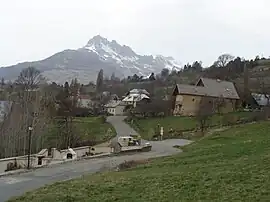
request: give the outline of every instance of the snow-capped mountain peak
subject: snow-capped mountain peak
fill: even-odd
[[[123,45],[118,44],[115,40],[110,41],[107,39],[99,35],[97,35],[88,41],[88,43],[82,49],[97,54],[100,60],[112,63],[116,63],[118,65],[122,68],[126,68],[129,75],[135,73],[139,75],[144,76],[149,75],[149,73],[154,72],[156,73],[161,71],[163,68],[167,68],[170,70],[178,70],[181,68],[181,64],[175,60],[171,57],[165,57],[161,55],[151,56],[142,56],[135,53],[129,46]]]
[[[104,38],[99,35],[97,35],[88,41],[88,43],[82,48],[87,49],[90,51],[99,54],[103,59],[103,57],[107,58],[110,56],[123,56],[123,60],[128,59],[125,57],[129,57],[133,58],[137,56],[137,54],[129,47],[124,45],[122,46],[115,41],[116,40],[109,41],[105,38]]]
[[[90,39],[86,45],[86,46],[90,46],[96,44],[100,44],[101,43],[106,44],[110,42],[105,38],[99,35],[97,35],[95,36],[91,39]]]
[[[57,53],[43,60],[31,62],[26,62],[7,67],[0,68],[0,75],[4,77],[7,80],[15,80],[18,76],[21,70],[30,66],[33,66],[40,70],[45,77],[50,81],[53,81],[59,83],[63,83],[77,77],[80,83],[89,83],[89,81],[95,81],[98,73],[100,69],[104,69],[104,76],[110,76],[114,73],[116,76],[121,78],[131,76],[135,74],[148,77],[152,72],[156,74],[161,72],[162,68],[167,68],[170,70],[179,70],[182,65],[171,57],[165,57],[161,55],[154,56],[150,55],[140,55],[134,52],[129,46],[121,45],[115,40],[110,41],[102,36],[98,35],[88,41],[86,45],[76,50],[66,50]]]

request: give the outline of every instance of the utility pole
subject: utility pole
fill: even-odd
[[[31,144],[32,132],[33,128],[32,125],[28,127],[29,134],[28,139],[29,137],[28,142],[28,160],[27,169],[30,169],[30,162],[31,148]]]
[[[249,94],[248,96],[249,92],[249,81],[248,68],[245,60],[244,62],[244,101],[246,106],[245,107],[247,107],[247,106],[249,103],[248,104],[248,100]]]
[[[244,87],[245,93],[248,93],[249,88],[248,90],[249,86],[249,81],[248,68],[246,62],[244,65]]]

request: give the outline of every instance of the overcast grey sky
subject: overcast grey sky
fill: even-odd
[[[270,0],[160,0],[0,0],[0,66],[9,65],[24,61],[29,61],[42,59],[65,49],[76,49],[86,44],[89,39],[98,34],[106,37],[110,40],[114,39],[120,43],[128,45],[140,54],[161,54],[167,56],[172,56],[183,63],[201,60],[204,65],[209,65],[222,53],[229,53],[247,58],[253,58],[257,55],[270,56],[270,11]]]

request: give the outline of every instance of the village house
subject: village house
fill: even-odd
[[[91,108],[93,104],[93,102],[91,98],[91,96],[87,95],[79,95],[78,98],[78,103],[77,101],[78,107],[85,108]]]
[[[269,106],[270,102],[270,95],[266,94],[252,93],[251,93],[253,100],[254,98],[255,103],[255,107],[261,108],[267,106]]]
[[[116,100],[114,101],[120,100],[119,96],[115,94],[112,94],[111,96],[111,100]]]
[[[133,105],[135,108],[137,104],[138,103],[146,101],[147,103],[150,99],[150,94],[144,89],[134,89],[130,91],[129,91],[126,96],[122,101],[127,105]]]
[[[107,104],[105,105],[106,111],[110,114],[116,116],[123,115],[126,107],[125,103],[121,101],[117,100],[112,100]]]
[[[115,116],[120,115],[124,115],[125,111],[129,109],[129,108],[136,107],[137,104],[139,103],[148,102],[150,99],[150,94],[144,89],[134,89],[130,91],[129,91],[123,99],[121,101],[117,95],[112,95],[110,101],[105,105],[106,111],[110,114]]]
[[[200,78],[196,85],[187,85],[177,84],[173,92],[173,102],[174,100],[173,107],[174,105],[173,114],[175,115],[192,116],[196,115],[201,107],[207,107],[205,106],[201,106],[202,100],[207,98],[209,106],[206,106],[211,110],[215,111],[219,110],[224,113],[231,112],[235,110],[237,102],[240,99],[238,94],[233,83],[231,82],[211,79],[205,78]]]

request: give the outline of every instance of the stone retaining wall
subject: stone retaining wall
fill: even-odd
[[[110,147],[96,147],[86,146],[84,147],[72,148],[61,150],[57,150],[56,148],[52,148],[51,154],[52,155],[48,156],[48,149],[43,149],[40,153],[31,155],[30,162],[31,168],[36,168],[52,164],[55,164],[64,162],[68,160],[73,160],[80,159],[86,156],[91,154],[89,153],[96,154],[109,153],[112,151]],[[28,156],[27,155],[25,156],[21,156],[8,158],[0,159],[0,174],[11,170],[7,169],[13,165],[17,165],[17,169],[23,169],[27,167],[28,160]]]

